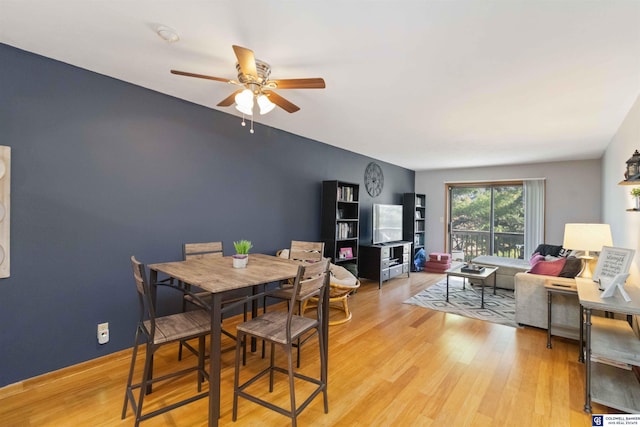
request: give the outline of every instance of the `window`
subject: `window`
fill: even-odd
[[[523,182],[515,182],[468,184],[450,184],[448,194],[449,201],[448,232],[448,246],[451,251],[463,251],[464,259],[468,261],[480,255],[494,255],[513,258],[525,258],[524,246],[525,242],[525,210]]]

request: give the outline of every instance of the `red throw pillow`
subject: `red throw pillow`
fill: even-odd
[[[535,274],[553,276],[558,277],[564,266],[566,262],[566,258],[561,258],[555,261],[541,261],[535,264],[528,273]]]

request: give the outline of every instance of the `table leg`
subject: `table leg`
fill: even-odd
[[[584,335],[583,328],[584,330],[583,324],[584,316],[583,312],[583,308],[580,304],[580,319],[579,340],[579,357],[578,361],[584,363],[585,359],[584,358]]]
[[[547,317],[547,348],[552,349],[551,336],[552,313],[552,293],[549,291],[547,291],[548,316]]]
[[[494,283],[493,290],[493,294],[496,295],[497,276],[495,272],[494,271],[493,278]]]
[[[590,413],[592,411],[590,394],[591,382],[591,312],[591,308],[585,308],[585,333],[586,335],[585,352],[585,400],[584,411]]]
[[[484,279],[480,281],[481,287],[481,308],[484,309],[484,284],[485,280]]]
[[[251,302],[251,313],[252,319],[258,317],[258,305],[257,298],[253,298]],[[258,295],[259,286],[264,286],[263,290],[264,290],[265,294],[268,284],[262,285],[256,285],[252,286],[252,296]],[[250,344],[250,350],[252,353],[256,351],[257,345],[257,341],[255,337],[251,337]],[[263,305],[266,304],[266,299],[263,295],[262,299],[263,301]]]
[[[447,273],[446,280],[446,300],[448,303],[449,299],[449,276]],[[464,278],[463,279],[464,281]]]
[[[322,322],[321,327],[323,331],[324,350],[325,356],[324,354],[325,361],[324,366],[321,366],[321,380],[324,384],[326,390],[328,387],[328,368],[329,338],[329,316],[330,308],[329,303],[330,295],[330,289],[328,284],[327,284],[323,293],[323,305],[321,315],[322,313]]]
[[[217,426],[220,415],[220,384],[221,374],[220,369],[221,345],[222,303],[221,305],[222,297],[220,293],[212,293],[211,320],[210,356],[209,377],[209,427]]]
[[[151,285],[150,288],[151,299],[154,307],[157,307],[157,291],[156,287],[157,279],[157,271],[153,270],[150,270],[149,280]],[[150,366],[147,380],[148,382],[145,394],[149,394],[152,393],[152,387],[151,380],[153,377],[153,367],[154,363],[153,358],[153,354],[149,359]]]

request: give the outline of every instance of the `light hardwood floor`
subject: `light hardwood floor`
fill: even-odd
[[[378,290],[377,283],[364,281],[358,292],[348,303],[354,314],[351,322],[330,328],[329,393],[329,413],[324,415],[321,397],[317,397],[299,417],[299,425],[311,426],[591,426],[591,416],[583,412],[584,396],[584,365],[577,361],[577,342],[555,338],[553,350],[546,349],[546,331],[529,328],[513,328],[429,310],[401,303],[440,279],[442,275],[415,273],[409,278],[393,279]],[[123,422],[120,418],[130,354],[127,350],[0,389],[0,426],[128,426],[133,424],[131,411]],[[222,355],[222,397],[220,426],[243,425],[280,426],[289,424],[286,417],[244,400],[240,400],[238,422],[231,422],[233,373],[233,351]],[[145,422],[144,426],[204,426],[207,422],[207,400],[203,399]],[[158,395],[164,390],[163,400],[195,391],[195,376],[155,388]],[[317,340],[311,339],[302,349],[302,372],[316,376],[318,367]],[[159,354],[156,360],[158,371],[176,364],[177,346]],[[287,402],[286,378],[280,377],[272,397],[283,404]],[[263,368],[266,362],[256,354],[249,354],[245,374]],[[594,413],[610,413],[610,409],[594,404]],[[181,363],[194,363],[191,355]]]

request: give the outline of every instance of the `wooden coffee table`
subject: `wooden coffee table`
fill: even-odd
[[[449,301],[449,276],[461,277],[466,280],[468,279],[472,284],[479,283],[481,286],[481,308],[484,308],[484,289],[487,279],[493,278],[493,294],[496,295],[496,272],[499,267],[484,267],[484,270],[480,273],[472,273],[462,272],[461,269],[466,265],[462,264],[451,268],[445,271],[447,276],[446,283],[446,301]]]

